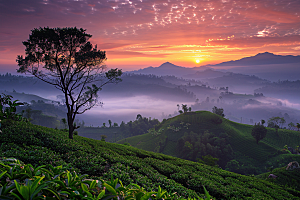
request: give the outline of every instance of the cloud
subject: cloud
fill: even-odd
[[[260,50],[269,51],[283,52],[297,55],[298,51],[300,30],[300,1],[288,0],[270,0],[266,1],[254,0],[245,1],[241,0],[196,0],[116,0],[82,0],[78,1],[72,0],[29,0],[25,1],[13,0],[8,1],[0,0],[1,35],[0,40],[1,48],[10,49],[10,52],[15,51],[14,55],[6,53],[0,55],[0,59],[11,59],[13,63],[16,55],[25,50],[21,42],[27,39],[31,29],[39,27],[71,27],[75,26],[86,28],[87,32],[93,35],[92,41],[103,49],[112,50],[114,56],[121,55],[120,59],[130,56],[142,56],[146,59],[153,56],[145,51],[157,50],[156,55],[158,59],[166,57],[170,60],[187,59],[193,56],[191,53],[187,58],[186,52],[180,55],[180,49],[176,52],[177,47],[181,45],[201,45],[201,51],[211,55],[216,60],[224,60],[227,56],[221,56],[232,48],[238,48],[242,51],[246,48],[250,48],[248,53],[257,54]],[[127,47],[135,45],[144,46],[138,51]],[[244,55],[237,52],[229,59],[237,58]],[[192,52],[196,48],[188,47],[184,49]],[[227,38],[233,36],[235,38]]]
[[[270,36],[262,37],[256,37],[258,36],[243,38],[236,38],[220,40],[213,40],[208,42],[209,44],[214,45],[218,45],[234,47],[258,47],[262,46],[279,45],[277,46],[285,45],[289,45],[300,44],[300,35],[291,35],[287,36],[280,36],[268,37]]]
[[[130,51],[107,51],[107,55],[112,56],[115,58],[120,58],[137,57],[164,57],[168,55],[169,54],[165,54],[149,53],[136,52]]]

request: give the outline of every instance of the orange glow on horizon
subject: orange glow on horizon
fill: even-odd
[[[16,60],[17,55],[24,55],[24,47],[21,42],[27,40],[31,29],[39,27],[77,27],[86,29],[86,33],[92,34],[91,43],[107,53],[107,59],[105,63],[108,68],[119,68],[125,71],[134,70],[151,66],[157,67],[164,63],[169,62],[182,67],[191,67],[217,64],[246,57],[254,56],[259,53],[268,52],[278,55],[300,55],[300,1],[286,0],[280,0],[278,4],[271,1],[263,1],[251,0],[247,1],[239,0],[232,1],[226,0],[203,0],[191,1],[187,0],[149,1],[129,1],[125,0],[119,1],[100,1],[92,3],[86,0],[81,0],[71,4],[67,1],[37,3],[33,1],[26,2],[27,7],[23,9],[23,1],[17,1],[13,4],[4,3],[4,12],[0,12],[2,23],[0,34],[0,67],[5,70],[17,65]],[[40,9],[44,14],[39,14]],[[52,9],[57,7],[61,9]]]

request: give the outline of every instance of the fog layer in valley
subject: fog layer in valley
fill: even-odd
[[[300,81],[295,81],[293,77],[289,80],[272,82],[279,77],[288,78],[287,74],[298,74],[291,72],[298,66],[299,57],[279,56],[268,53],[263,53],[252,57],[220,64],[214,67],[222,67],[226,66],[230,70],[222,71],[214,70],[209,66],[197,68],[186,68],[174,65],[171,63],[165,63],[159,67],[155,68],[151,67],[136,71],[125,73],[122,76],[122,82],[115,84],[106,84],[99,93],[99,100],[104,105],[95,107],[81,115],[77,115],[77,119],[84,120],[87,126],[100,126],[110,120],[119,124],[123,121],[127,122],[135,119],[138,114],[147,117],[155,118],[160,120],[174,116],[179,114],[177,105],[187,104],[188,107],[192,106],[192,111],[204,110],[211,111],[214,106],[224,109],[225,117],[233,121],[251,124],[256,123],[263,119],[267,121],[271,117],[277,116],[284,117],[287,123],[292,122],[297,123],[300,116],[300,105],[298,101],[300,97]],[[36,101],[40,100],[50,103],[56,104],[61,109],[64,102],[64,98],[61,91],[48,84],[29,76],[15,76],[8,74],[0,76],[0,82],[1,92],[12,95],[16,99],[30,103],[31,99]],[[270,62],[276,58],[276,63]],[[291,58],[294,63],[289,63]],[[265,72],[268,76],[262,76]]]
[[[101,126],[103,122],[107,124],[108,119],[112,120],[112,122],[117,122],[119,125],[121,121],[127,122],[131,120],[135,120],[137,115],[140,114],[144,117],[150,118],[155,118],[161,120],[168,117],[170,113],[174,117],[174,113],[178,114],[177,108],[177,104],[185,104],[190,105],[195,102],[187,101],[183,102],[183,101],[180,102],[175,99],[173,100],[164,100],[149,96],[133,96],[135,97],[109,98],[104,97],[100,99],[102,99],[104,103],[102,107],[98,106],[94,108],[82,115],[77,117],[84,119],[86,123],[86,125]]]

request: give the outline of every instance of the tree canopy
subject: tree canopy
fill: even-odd
[[[84,29],[75,27],[67,28],[52,28],[46,27],[44,28],[36,28],[32,30],[28,40],[23,42],[25,48],[25,57],[18,55],[17,60],[19,68],[17,71],[21,73],[29,73],[41,80],[52,85],[63,92],[64,96],[65,104],[67,108],[67,118],[69,129],[69,138],[72,139],[75,127],[73,123],[77,114],[81,114],[90,109],[96,105],[102,105],[97,101],[98,93],[106,83],[121,82],[120,76],[122,75],[122,71],[118,69],[112,69],[107,71],[104,62],[107,60],[105,51],[98,50],[96,45],[94,46],[88,41],[92,36],[86,33]]]
[[[269,119],[268,122],[268,127],[273,128],[278,128],[282,127],[282,125],[286,123],[286,119],[285,121],[284,117],[273,117]]]
[[[225,117],[224,110],[223,108],[217,108],[215,105],[212,109],[212,112],[215,114],[219,115],[223,117]]]
[[[262,124],[258,123],[259,124],[255,124],[252,129],[251,135],[253,136],[256,141],[257,145],[259,141],[266,137],[267,131],[266,126],[265,128]]]

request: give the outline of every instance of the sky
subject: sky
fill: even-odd
[[[180,66],[192,67],[210,64],[215,64],[226,61],[235,60],[265,52],[269,52],[280,55],[300,55],[300,0],[185,0],[0,0],[0,73],[16,71],[17,67],[16,60],[17,55],[24,55],[26,49],[21,42],[28,39],[32,29],[42,27],[74,27],[83,28],[93,36],[90,40],[92,44],[97,44],[98,48],[107,52],[106,65],[110,68],[120,68],[126,71],[152,66],[157,67],[167,61]]]

